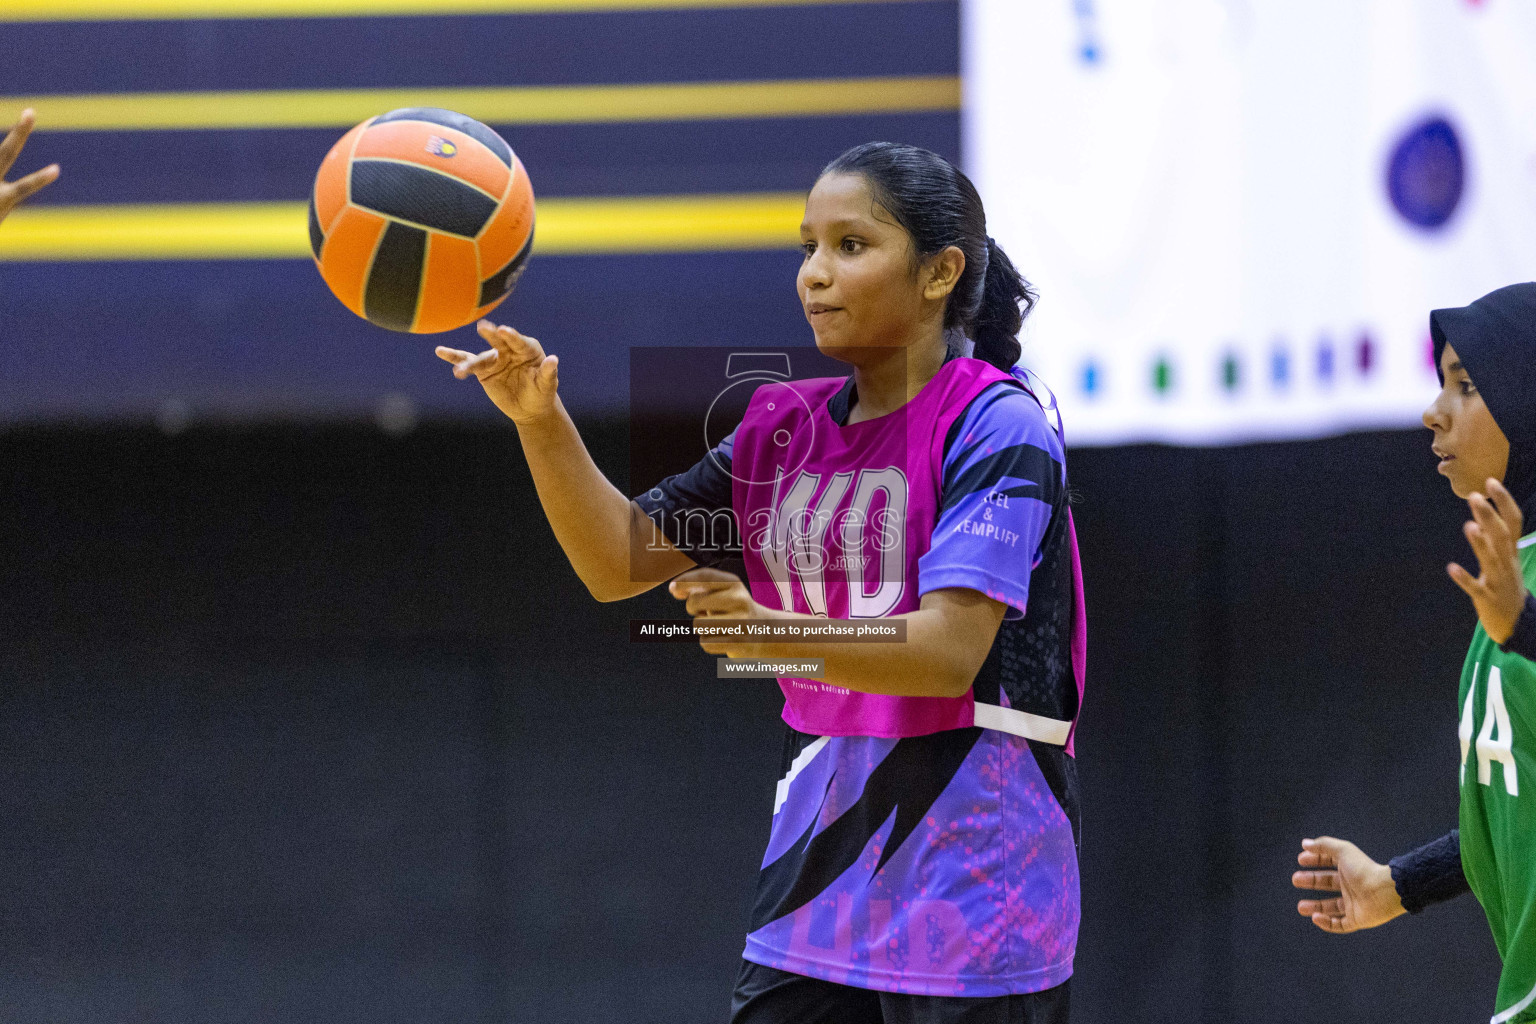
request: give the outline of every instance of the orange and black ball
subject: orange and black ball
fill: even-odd
[[[388,112],[357,125],[338,141],[320,165],[308,210],[311,248],[325,282],[348,309],[382,327],[401,332],[434,333],[460,328],[488,314],[510,293],[532,250],[535,219],[534,195],[526,171],[509,145],[494,130],[464,115],[437,108],[411,108]]]

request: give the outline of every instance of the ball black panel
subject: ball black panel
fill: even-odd
[[[485,306],[497,301],[510,292],[515,285],[531,253],[534,233],[531,229],[528,238],[519,252],[504,267],[482,283],[479,304]]]
[[[365,314],[368,320],[380,326],[397,331],[409,332],[415,316],[424,265],[427,236],[426,231],[406,225],[390,222],[379,243],[368,279],[364,299]]]
[[[451,177],[414,165],[378,160],[360,159],[352,161],[350,194],[353,203],[364,208],[456,235],[474,238],[496,211],[497,201],[476,189]]]
[[[324,239],[324,235],[318,220],[317,211],[313,195],[311,195],[308,211],[308,224],[310,241],[313,255],[316,260],[320,259]]]
[[[454,129],[477,140],[489,148],[506,166],[511,167],[513,162],[512,151],[507,143],[497,133],[478,121],[458,113],[440,108],[403,108],[377,117],[374,123],[411,120],[435,124]]]

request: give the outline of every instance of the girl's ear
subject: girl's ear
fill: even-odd
[[[942,300],[952,293],[963,274],[966,264],[966,258],[962,250],[953,245],[947,247],[925,261],[925,280],[923,293],[925,300]]]

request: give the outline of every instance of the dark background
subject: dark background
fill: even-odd
[[[585,594],[544,523],[511,427],[429,425],[401,438],[363,427],[193,428],[170,438],[148,429],[17,428],[0,434],[0,1021],[349,1021],[706,1022],[723,1020],[779,763],[779,699],[773,682],[717,683],[708,656],[689,646],[628,644],[627,620],[677,614],[664,592],[603,606]],[[1090,612],[1088,692],[1077,743],[1084,791],[1084,919],[1073,992],[1076,1021],[1485,1021],[1499,962],[1472,897],[1355,937],[1327,936],[1296,915],[1288,879],[1302,835],[1342,834],[1382,860],[1450,827],[1456,814],[1456,678],[1474,617],[1442,566],[1463,554],[1460,507],[1433,470],[1425,432],[1222,449],[1115,448],[1070,453]],[[629,428],[618,418],[582,424],[600,466],[624,484]]]

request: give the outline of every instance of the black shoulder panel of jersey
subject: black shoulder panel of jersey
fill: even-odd
[[[741,558],[741,538],[733,507],[729,446],[724,444],[711,451],[687,471],[668,477],[633,499],[660,528],[670,542],[701,565],[736,571]]]

